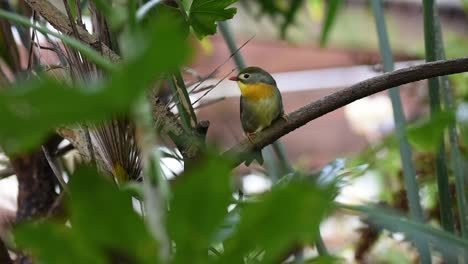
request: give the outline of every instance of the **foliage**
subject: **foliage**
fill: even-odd
[[[161,78],[162,73],[175,68],[187,58],[188,48],[176,24],[168,22],[168,18],[161,18],[145,30],[145,35],[149,36],[139,53],[121,65],[119,69],[109,77],[108,81],[77,84],[71,84],[45,77],[28,81],[17,85],[0,94],[0,122],[10,125],[0,127],[0,141],[5,151],[14,152],[29,150],[37,146],[51,130],[58,126],[87,121],[100,121],[115,114],[128,112],[132,104],[154,80]],[[164,39],[158,39],[159,35],[165,35]]]
[[[189,15],[189,22],[194,30],[197,37],[201,39],[207,35],[213,35],[216,31],[216,21],[223,21],[232,18],[236,12],[236,8],[226,8],[238,0],[220,0],[216,1],[208,0],[194,0],[190,6]]]
[[[424,121],[414,125],[408,128],[408,136],[411,143],[416,147],[424,151],[429,151],[437,149],[438,145],[443,138],[444,130],[450,125],[454,124],[455,120],[455,116],[453,112],[446,111],[438,113],[433,117],[429,120]]]
[[[17,228],[15,232],[16,242],[22,247],[30,249],[43,263],[109,263],[111,259],[126,259],[136,263],[155,263],[156,258],[155,253],[156,244],[152,239],[143,221],[133,209],[131,196],[127,193],[118,190],[117,186],[96,173],[95,169],[88,167],[84,167],[77,170],[69,184],[71,195],[69,203],[69,211],[71,228],[66,226],[62,223],[55,223],[50,221],[34,224],[25,224]]]
[[[251,4],[260,6],[260,12],[250,14],[256,17],[261,16],[265,14],[269,16],[274,21],[280,19],[279,26],[281,38],[286,38],[287,29],[295,23],[295,19],[302,6],[304,5],[305,0],[290,0],[286,1],[264,0],[252,1],[244,0],[240,2],[245,6],[247,10],[251,10]]]
[[[134,153],[145,167],[143,174],[152,172],[154,178],[142,177],[144,182],[134,181],[118,185],[109,177],[98,159],[93,160],[99,167],[83,166],[70,173],[58,170],[70,179],[65,188],[60,190],[62,196],[66,196],[65,216],[21,223],[13,230],[18,252],[24,251],[43,263],[237,263],[279,263],[291,256],[304,263],[330,263],[344,261],[320,251],[322,255],[303,260],[302,249],[317,244],[320,239],[319,224],[337,208],[346,213],[359,214],[375,228],[401,233],[418,248],[421,243],[450,256],[459,256],[468,245],[466,238],[423,222],[413,216],[407,202],[399,196],[419,197],[417,184],[435,191],[434,161],[447,164],[460,158],[453,155],[444,160],[445,152],[441,151],[422,163],[405,142],[407,136],[417,148],[434,151],[444,140],[444,134],[448,127],[458,136],[454,126],[458,124],[465,143],[468,137],[465,113],[450,103],[450,89],[439,91],[446,99],[441,111],[433,115],[429,121],[404,130],[405,118],[402,111],[396,117],[398,133],[367,149],[350,164],[346,159],[336,159],[316,173],[289,170],[265,193],[249,196],[237,195],[232,173],[232,162],[223,158],[218,151],[203,145],[193,157],[186,154],[193,149],[180,149],[185,170],[173,180],[155,177],[160,174],[158,148],[174,131],[204,137],[197,120],[181,70],[190,55],[189,38],[194,37],[201,39],[216,33],[217,23],[231,19],[238,11],[232,6],[237,0],[194,0],[158,1],[149,11],[138,17],[139,1],[114,2],[95,0],[101,24],[95,28],[117,42],[114,52],[122,51],[122,58],[112,63],[96,45],[72,35],[54,33],[35,21],[0,9],[0,17],[55,37],[65,46],[65,52],[56,52],[63,60],[63,79],[57,80],[38,66],[39,74],[28,68],[26,73],[14,72],[15,83],[0,93],[0,146],[13,159],[19,154],[25,156],[45,145],[45,139],[59,127],[80,124],[98,125],[121,116],[130,119],[132,133],[125,134],[123,140],[140,143],[140,149]],[[410,212],[410,216],[381,209],[375,206],[352,206],[333,203],[343,184],[345,176],[358,177],[369,167],[381,171],[386,184],[397,180],[401,192],[394,191],[391,186],[386,186],[387,202],[393,206]],[[274,20],[279,19],[279,31],[285,39],[287,30],[293,24],[305,1],[258,0],[240,2],[247,6],[257,5],[261,11],[253,16],[268,15]],[[180,114],[175,115],[164,106],[162,112],[145,112],[150,123],[170,120],[174,130],[158,128],[159,135],[140,127],[134,110],[160,102],[166,83],[172,88],[170,102],[174,97]],[[325,45],[338,16],[342,0],[328,1],[320,38],[321,46]],[[8,68],[14,71],[15,49],[8,49],[8,32],[0,31],[0,55]],[[430,52],[443,49],[434,11],[427,10],[433,40],[425,40]],[[457,197],[457,205],[437,203],[429,209],[454,211],[466,197]],[[71,15],[69,21],[79,21],[78,1],[70,1]],[[391,51],[388,45],[383,50],[386,71],[391,71]],[[409,164],[414,158],[414,173],[402,176],[401,164]],[[452,82],[456,85],[465,86],[465,75],[458,75]],[[465,187],[463,178],[458,178],[456,192]],[[376,22],[383,22],[383,13],[375,12]],[[0,85],[4,85],[3,68],[0,68]],[[53,156],[46,165],[58,163]],[[421,206],[418,199],[410,201],[410,207],[416,203]],[[72,69],[80,69],[78,76],[72,74]],[[452,144],[450,148],[459,150],[459,144]],[[87,62],[93,67],[81,70]],[[460,45],[454,52],[464,53]],[[99,146],[116,150],[115,146]],[[449,169],[445,180],[452,176]],[[98,144],[89,138],[88,144]],[[380,23],[380,34],[385,34]],[[152,87],[151,96],[145,96]],[[169,256],[163,255],[165,247]],[[82,1],[83,7],[90,3]]]
[[[179,181],[172,190],[173,196],[169,203],[168,228],[176,247],[173,263],[234,263],[254,250],[263,249],[266,253],[260,259],[262,263],[271,263],[289,250],[292,243],[313,243],[317,235],[318,225],[331,206],[332,186],[318,187],[309,179],[295,179],[288,184],[276,187],[270,192],[256,198],[254,203],[235,207],[241,218],[231,223],[232,232],[221,256],[211,257],[207,254],[207,249],[213,242],[214,235],[222,226],[223,221],[229,214],[227,207],[232,200],[229,176],[231,169],[230,162],[208,154],[196,167],[182,175]],[[26,248],[45,263],[101,263],[112,263],[111,260],[128,260],[132,263],[156,263],[157,258],[155,254],[157,245],[150,235],[142,219],[133,209],[129,193],[120,189],[114,184],[100,175],[91,167],[79,168],[71,178],[69,186],[71,193],[68,205],[71,227],[52,221],[20,225],[15,232],[15,237],[19,246]],[[254,231],[256,236],[252,237]]]
[[[329,37],[331,29],[335,20],[340,7],[342,1],[340,0],[330,0],[327,6],[327,15],[326,13],[324,24],[322,28],[322,31],[320,39],[320,45],[324,47]]]

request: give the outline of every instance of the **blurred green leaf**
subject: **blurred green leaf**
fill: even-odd
[[[221,243],[230,238],[231,238],[240,220],[240,218],[241,206],[236,206],[231,210],[229,211],[227,215],[226,215],[221,228],[217,231],[212,240],[213,243]]]
[[[119,2],[112,5],[110,1],[102,0],[93,0],[93,1],[97,8],[107,19],[110,26],[113,30],[115,30],[123,26],[126,21],[128,20],[128,17],[127,13],[125,9]]]
[[[76,236],[103,250],[115,250],[120,254],[130,259],[138,259],[140,263],[155,263],[157,256],[156,244],[149,233],[143,221],[134,210],[132,204],[132,197],[126,192],[119,191],[116,185],[109,180],[97,174],[95,170],[88,167],[84,167],[79,169],[72,178],[69,185],[72,196],[69,203],[71,217],[70,221]]]
[[[236,13],[236,8],[226,8],[236,2],[238,0],[193,0],[189,13],[189,22],[198,38],[201,39],[207,35],[213,35],[216,31],[216,21],[224,21],[233,17]]]
[[[168,218],[168,225],[170,236],[174,239],[177,249],[174,263],[206,263],[207,253],[207,249],[214,237],[216,230],[219,228],[227,214],[227,208],[231,199],[230,174],[232,168],[230,162],[222,159],[213,155],[207,155],[186,173],[182,175],[175,185],[173,192],[173,198],[170,204],[171,209]]]
[[[242,0],[241,2],[246,8],[247,12],[248,12],[254,9],[250,6],[252,2],[253,3],[258,4],[260,7],[260,12],[252,15],[257,16],[263,15],[261,13],[265,13],[272,17],[272,19],[276,18],[278,16],[283,16],[286,11],[286,6],[281,4],[283,3],[278,1],[266,0],[259,0],[255,1],[247,0]]]
[[[317,236],[320,222],[330,208],[334,191],[317,187],[309,181],[304,181],[295,180],[286,185],[281,185],[269,192],[259,197],[260,202],[247,205],[243,209],[241,213],[241,220],[229,244],[225,249],[225,254],[219,259],[218,263],[233,263],[241,257],[246,255],[250,251],[257,248],[266,250],[261,263],[272,263],[276,261],[295,245],[300,244],[313,244]]]
[[[0,142],[3,148],[12,154],[29,149],[37,145],[47,134],[57,126],[86,121],[98,121],[116,114],[127,112],[132,104],[151,83],[161,77],[162,73],[176,69],[188,56],[188,47],[180,28],[165,17],[160,17],[145,33],[149,38],[144,39],[136,49],[138,53],[115,72],[106,83],[85,84],[80,87],[63,82],[44,77],[11,87],[0,94],[0,123],[9,125],[0,127]]]
[[[346,260],[337,257],[331,256],[320,256],[306,261],[305,263],[312,264],[333,264],[344,263],[345,261]]]
[[[44,222],[36,224],[24,224],[17,227],[14,232],[15,237],[15,241],[19,247],[28,249],[34,257],[36,257],[44,263],[51,264],[61,264],[65,263],[74,264],[91,263],[98,264],[102,264],[106,263],[103,255],[90,245],[85,242],[86,241],[77,240],[70,228],[49,222]]]
[[[296,16],[303,5],[305,0],[271,1],[273,0],[259,0],[255,1],[247,0],[241,0],[240,3],[244,6],[244,10],[246,10],[254,19],[258,19],[260,17],[265,14],[269,16],[274,24],[278,24],[278,28],[280,29],[281,38],[286,38],[287,29],[294,23]],[[250,10],[257,10],[257,8],[252,7],[252,3],[259,6],[260,8],[259,12],[253,12]]]
[[[181,2],[184,8],[184,10],[189,10],[192,2],[192,0],[181,0]]]
[[[465,13],[467,13],[468,15],[468,0],[462,0],[463,7],[465,11]]]
[[[139,182],[132,181],[128,181],[121,185],[121,190],[127,192],[136,199],[141,200],[145,199],[144,198],[144,190],[143,183]]]
[[[294,23],[294,19],[299,10],[302,5],[303,7],[304,0],[292,0],[290,4],[289,3],[289,7],[285,14],[285,20],[281,27],[281,36],[283,39],[286,38],[286,32],[288,27]]]
[[[458,105],[456,112],[456,116],[457,124],[458,125],[460,130],[460,134],[465,145],[467,144],[468,140],[468,104],[465,100]]]
[[[155,8],[150,9],[141,22],[144,24],[150,23],[154,18],[161,16],[170,17],[172,22],[176,24],[180,27],[182,31],[184,36],[187,36],[189,32],[189,23],[186,19],[186,17],[182,14],[181,10],[177,7],[162,3],[160,3],[154,7]]]
[[[325,46],[327,42],[333,25],[336,19],[337,14],[339,10],[340,6],[342,2],[341,0],[330,0],[329,2],[328,0],[327,8],[325,16],[325,20],[323,24],[321,33],[320,38],[320,46],[323,47]]]
[[[407,127],[407,133],[410,143],[421,150],[426,151],[433,151],[437,148],[441,141],[443,136],[444,129],[455,122],[455,116],[453,112],[449,111],[442,111],[444,112],[439,112],[433,115],[430,120],[411,126]]]
[[[77,18],[77,14],[78,10],[77,9],[76,0],[69,0],[68,4],[70,8],[70,12],[71,12],[73,19],[76,19]]]
[[[50,264],[57,263],[115,263],[111,260],[120,259],[131,260],[131,263],[157,263],[157,246],[148,231],[143,221],[133,209],[131,196],[126,192],[120,191],[114,183],[98,174],[94,168],[88,167],[83,167],[78,169],[72,177],[69,185],[71,196],[66,205],[70,214],[71,228],[59,223],[55,223],[48,221],[37,224],[24,224],[15,230],[15,239],[21,247],[29,249],[41,262]]]
[[[380,208],[373,206],[354,206],[341,204],[340,207],[361,213],[367,216],[367,220],[374,225],[381,228],[389,230],[391,232],[403,233],[408,238],[414,242],[423,241],[429,244],[439,250],[442,250],[454,256],[458,255],[461,251],[460,250],[468,248],[468,241],[460,238],[448,232],[443,231],[422,223],[415,222],[402,215],[397,212]]]

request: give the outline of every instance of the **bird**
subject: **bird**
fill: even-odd
[[[275,80],[270,73],[259,67],[252,66],[243,69],[235,76],[230,77],[229,80],[236,81],[241,92],[240,103],[240,117],[243,130],[248,139],[252,142],[252,137],[257,133],[267,128],[275,121],[280,118],[287,120],[287,116],[284,113],[282,97]],[[260,150],[256,150],[252,158],[246,160],[245,164],[248,166],[255,158],[259,164],[263,164],[263,158]]]

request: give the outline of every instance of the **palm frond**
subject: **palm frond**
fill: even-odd
[[[106,169],[112,174],[119,183],[125,182],[131,179],[136,180],[140,177],[141,169],[140,150],[136,140],[135,127],[127,118],[117,118],[97,126],[91,130],[91,138],[93,143],[93,147],[100,156],[105,165]]]

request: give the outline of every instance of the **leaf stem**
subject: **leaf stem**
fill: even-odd
[[[453,169],[455,177],[456,196],[457,200],[459,219],[460,223],[461,235],[464,239],[468,238],[468,217],[466,196],[465,187],[465,178],[463,170],[463,160],[460,151],[460,146],[458,136],[455,125],[450,125],[448,129],[449,131],[449,140],[451,148],[451,156],[453,159]],[[440,85],[442,89],[443,101],[446,108],[452,111],[455,110],[454,100],[449,81],[447,76],[440,76]],[[435,43],[437,59],[446,59],[443,42],[443,37],[441,29],[440,21],[436,15],[435,18],[434,24],[435,28],[435,37],[436,43]]]
[[[442,228],[449,232],[454,232],[454,219],[452,211],[448,176],[446,164],[445,149],[445,142],[442,140],[436,153],[436,171],[439,199],[439,204]],[[437,47],[437,37],[435,24],[437,19],[435,0],[427,0],[423,2],[424,26],[425,47],[426,53],[426,59],[428,62],[438,60]],[[429,97],[431,117],[441,111],[440,95],[439,78],[435,77],[428,80]]]
[[[389,94],[391,99],[394,119],[395,121],[395,130],[400,146],[400,155],[403,168],[403,173],[410,213],[412,219],[418,222],[424,223],[423,212],[420,201],[418,183],[416,177],[416,173],[412,157],[412,152],[406,136],[405,128],[406,124],[406,119],[403,111],[399,87],[394,87],[389,90]],[[391,49],[388,37],[383,9],[383,4],[381,0],[371,0],[379,42],[380,53],[382,57],[384,69],[385,72],[390,72],[394,70],[394,63]],[[431,263],[431,258],[428,246],[422,243],[417,243],[416,246],[420,254],[422,264],[423,263]]]

